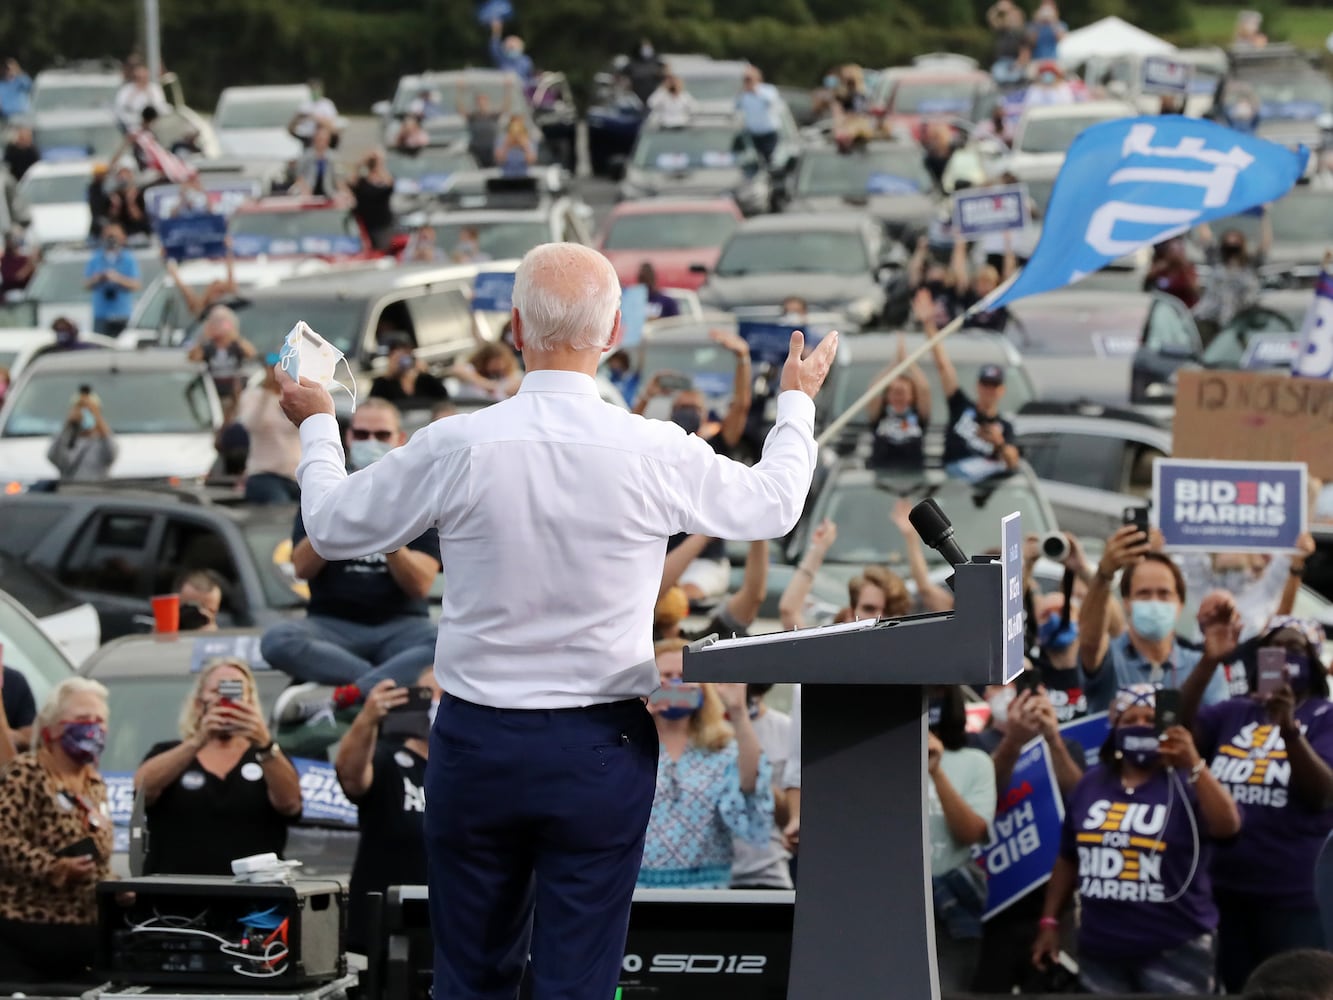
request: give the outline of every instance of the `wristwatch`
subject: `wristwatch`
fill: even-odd
[[[268,744],[262,747],[256,748],[256,760],[261,763],[266,762],[281,753],[281,749],[275,739],[271,739]]]

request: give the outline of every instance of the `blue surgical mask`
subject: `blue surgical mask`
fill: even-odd
[[[358,470],[366,468],[378,461],[392,450],[392,445],[388,442],[383,442],[373,439],[355,440],[351,442],[348,454],[349,461],[353,468]]]
[[[95,416],[91,410],[85,408],[81,410],[80,423],[81,430],[90,431],[96,428],[97,424]]]
[[[1115,749],[1120,756],[1137,767],[1144,768],[1154,765],[1159,760],[1160,748],[1159,738],[1153,727],[1145,725],[1119,727],[1114,732]]]
[[[1060,652],[1071,647],[1078,639],[1078,623],[1071,620],[1061,627],[1059,615],[1051,615],[1041,625],[1038,630],[1038,637],[1039,645],[1048,652]]]
[[[650,703],[665,704],[658,712],[659,716],[666,720],[678,720],[687,718],[699,711],[704,701],[704,690],[697,686],[686,687],[679,678],[670,682],[666,688],[659,688],[649,699]]]
[[[839,81],[836,75],[831,74],[824,77],[823,82],[824,89],[832,90],[837,88]]]
[[[1148,641],[1161,641],[1171,635],[1175,627],[1179,612],[1178,606],[1172,602],[1152,600],[1133,600],[1130,606],[1130,623],[1133,630],[1139,637]]]

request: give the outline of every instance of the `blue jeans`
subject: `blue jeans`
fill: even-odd
[[[259,473],[246,477],[245,483],[244,498],[247,503],[259,505],[268,504],[283,504],[300,502],[300,488],[295,481],[284,476],[273,473]]]
[[[280,623],[267,630],[261,641],[261,652],[266,662],[297,680],[329,685],[355,684],[364,695],[381,680],[390,679],[405,687],[414,684],[423,670],[433,664],[437,630],[427,617],[402,615],[379,624],[365,624],[322,615],[308,615],[306,619]]]
[[[1215,991],[1216,935],[1206,933],[1181,945],[1147,958],[1133,961],[1100,959],[1081,954],[1078,959],[1082,986],[1089,992],[1100,994],[1122,994],[1147,993],[1165,995],[1209,996]]]
[[[425,831],[431,923],[435,944],[434,1000],[514,1000],[526,966],[533,1000],[610,1000],[615,994],[623,959],[631,905],[655,789],[659,742],[653,721],[639,699],[580,709],[553,711],[486,708],[443,695],[431,734],[427,771]]]

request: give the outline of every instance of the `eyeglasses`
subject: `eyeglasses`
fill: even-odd
[[[384,430],[372,431],[364,429],[352,428],[350,433],[353,440],[364,441],[373,437],[376,440],[383,443],[389,443],[394,438],[394,432],[389,430]]]

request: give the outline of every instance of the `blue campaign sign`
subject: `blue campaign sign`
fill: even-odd
[[[1003,517],[1001,525],[1001,548],[1004,579],[1004,601],[1005,641],[1003,649],[1003,676],[1005,683],[1012,681],[1024,668],[1024,648],[1023,563],[1022,559],[1023,539],[1021,513],[1015,512]]]
[[[229,217],[240,205],[259,196],[262,190],[260,182],[255,179],[231,179],[206,177],[200,180],[208,211]],[[181,204],[180,185],[154,185],[144,192],[145,207],[150,217],[156,220],[176,214]]]
[[[274,237],[258,234],[235,234],[232,238],[233,253],[238,257],[249,257],[268,255],[277,257],[294,256],[324,256],[328,257],[353,256],[361,253],[364,249],[360,237],[345,235],[286,237]]]
[[[692,378],[694,388],[709,398],[717,398],[730,397],[733,393],[735,382],[735,376],[718,372],[705,371],[693,373]]]
[[[261,653],[261,635],[237,635],[217,634],[215,635],[200,635],[192,641],[190,669],[192,673],[198,672],[207,664],[213,660],[221,658],[236,658],[248,664],[252,670],[266,670],[270,668]]]
[[[1293,374],[1316,379],[1333,379],[1333,274],[1325,269],[1317,278],[1311,304],[1302,327],[1302,344],[1298,352],[1299,361],[1293,365]]]
[[[105,786],[110,816],[114,825],[118,827],[129,827],[132,818],[134,794],[133,780],[134,776],[133,772],[113,772],[101,774]]]
[[[955,234],[968,240],[987,234],[1014,231],[1024,228],[1029,222],[1027,189],[1025,185],[1008,185],[960,192],[953,196],[953,225]]]
[[[327,762],[302,758],[291,758],[299,776],[303,807],[302,821],[321,821],[356,827],[358,822],[357,808],[347,799],[340,786],[333,765]]]
[[[1302,345],[1298,338],[1284,335],[1264,335],[1252,334],[1240,362],[1240,369],[1248,371],[1290,367],[1300,354]]]
[[[818,344],[827,331],[798,325],[751,320],[739,320],[737,329],[738,335],[749,344],[751,357],[755,363],[766,363],[780,367],[784,364],[789,352],[791,335],[796,330],[803,330],[805,347],[807,351]]]
[[[1064,807],[1045,742],[1039,736],[1024,747],[1014,767],[1010,783],[1001,795],[989,842],[979,849],[979,859],[987,877],[987,901],[983,919],[989,919],[1048,880],[1058,854]]]
[[[1147,94],[1157,94],[1187,96],[1190,92],[1190,83],[1192,75],[1192,68],[1190,64],[1167,56],[1150,56],[1143,59],[1141,86],[1142,91]]]
[[[621,296],[621,317],[622,327],[621,346],[628,348],[637,346],[642,338],[644,327],[647,321],[648,291],[646,286],[640,284],[624,289]]]
[[[227,219],[223,216],[210,213],[180,215],[157,219],[155,229],[167,257],[176,261],[219,258],[226,256]]]
[[[1167,550],[1297,552],[1297,538],[1307,529],[1307,466],[1303,463],[1238,462],[1177,459],[1157,459],[1154,464],[1153,511]]]
[[[1084,766],[1090,767],[1098,762],[1098,755],[1110,731],[1108,714],[1103,712],[1066,723],[1059,727],[1061,736],[1081,746],[1085,755]]]
[[[472,305],[473,312],[488,312],[509,313],[512,308],[512,297],[515,277],[514,272],[480,272],[475,275],[473,284]]]
[[[485,0],[477,7],[477,17],[479,24],[488,25],[495,21],[507,21],[513,18],[514,10],[511,0]]]
[[[921,193],[921,185],[912,179],[884,172],[874,172],[867,177],[866,192],[870,195],[901,196],[914,195]]]
[[[1275,201],[1291,189],[1307,168],[1309,153],[1303,145],[1293,150],[1206,120],[1176,116],[1156,116],[1109,121],[1084,128],[1070,147],[1053,188],[1035,253],[1010,286],[978,306],[989,310],[1025,297],[1072,284],[1116,259],[1217,218],[1238,213],[1254,205]]]

